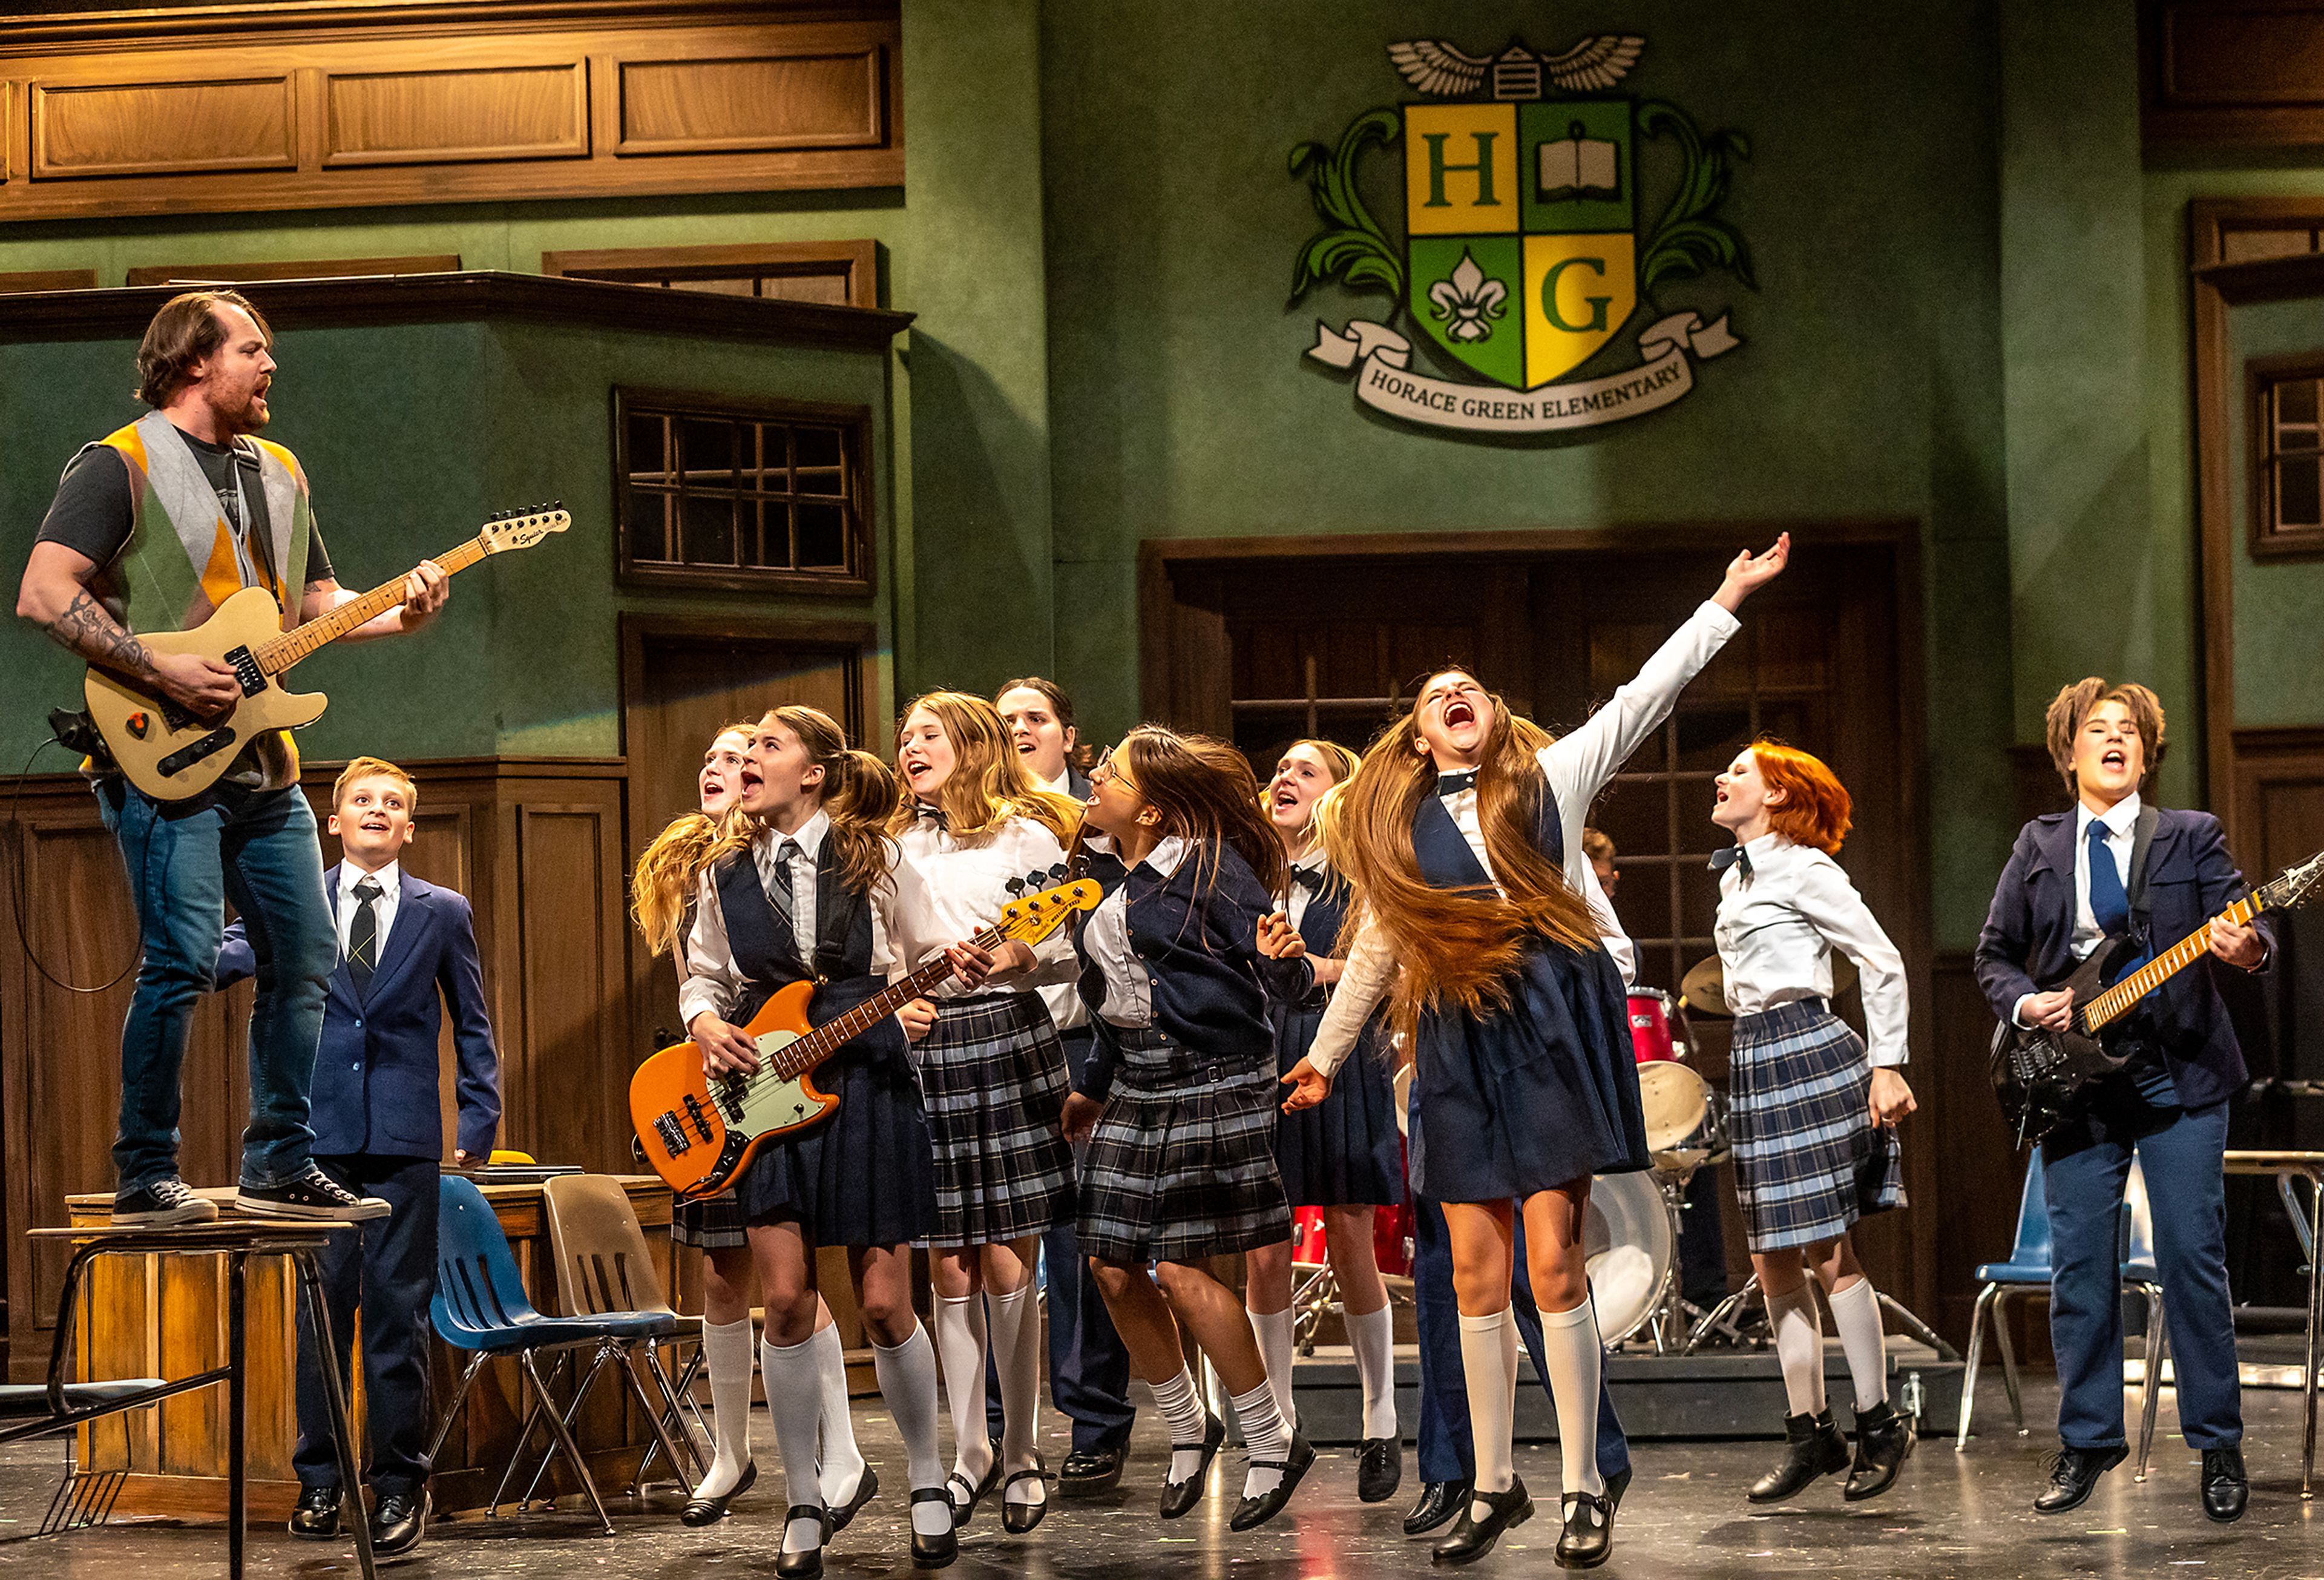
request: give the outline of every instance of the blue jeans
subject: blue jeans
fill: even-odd
[[[2110,1076],[2086,1112],[2044,1139],[2043,1155],[2052,1237],[2052,1334],[2061,1390],[2058,1428],[2063,1444],[2079,1449],[2125,1446],[2119,1240],[2126,1178],[2134,1152],[2140,1158],[2147,1182],[2181,1430],[2188,1446],[2200,1450],[2239,1446],[2242,1428],[2231,1303],[2225,1262],[2223,1154],[2228,1125],[2225,1101],[2192,1110],[2149,1102],[2128,1076]]]
[[[327,979],[336,963],[337,936],[324,889],[316,822],[304,795],[295,787],[268,792],[226,789],[184,802],[157,802],[116,776],[96,787],[103,818],[123,851],[143,951],[123,1034],[121,1107],[114,1157],[120,1188],[124,1193],[177,1174],[181,1068],[196,1003],[211,987],[229,897],[244,918],[257,965],[249,1040],[249,1122],[244,1132],[239,1182],[249,1187],[282,1184],[306,1169],[312,1140],[309,1095],[321,1030]]]

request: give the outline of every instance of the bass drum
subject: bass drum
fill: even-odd
[[[1676,1266],[1669,1211],[1651,1174],[1636,1172],[1597,1177],[1593,1181],[1584,1228],[1584,1248],[1594,1309],[1602,1342],[1610,1348],[1643,1328],[1663,1299]]]

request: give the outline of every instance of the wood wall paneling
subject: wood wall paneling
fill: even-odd
[[[265,263],[138,265],[126,270],[125,284],[132,287],[189,283],[240,283],[458,272],[461,263],[459,254],[423,254],[405,256]],[[85,284],[96,285],[93,270]]]
[[[0,272],[0,294],[95,289],[99,282],[94,269],[62,269],[59,270]]]
[[[2144,138],[2150,146],[2301,147],[2324,143],[2324,6],[2312,0],[2142,0],[2140,25]]]
[[[870,239],[828,242],[556,251],[540,255],[544,275],[619,282],[866,308],[878,306],[877,244]]]
[[[109,176],[285,170],[296,166],[296,110],[290,77],[196,77],[188,80],[51,85],[35,81],[31,88],[31,175],[34,180],[70,180]]]
[[[818,55],[765,55],[725,60],[635,60],[620,67],[620,117],[617,152],[627,155],[876,146],[883,135],[884,112],[881,51],[869,47],[855,52]]]
[[[588,88],[585,64],[576,60],[532,65],[449,70],[327,74],[323,89],[326,128],[323,168],[499,160],[576,158],[589,152]]]

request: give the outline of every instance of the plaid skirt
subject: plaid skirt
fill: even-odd
[[[673,1215],[670,1236],[675,1243],[706,1251],[726,1250],[748,1247],[744,1221],[731,1188],[706,1199],[677,1203]]]
[[[1729,1133],[1749,1247],[1754,1252],[1801,1246],[1838,1237],[1860,1217],[1906,1203],[1895,1129],[1873,1125],[1868,1113],[1871,1073],[1863,1041],[1819,999],[1787,1003],[1736,1020],[1730,1054]]]
[[[1084,1254],[1127,1263],[1187,1262],[1281,1243],[1291,1236],[1291,1216],[1273,1150],[1277,1094],[1271,1070],[1194,1058],[1157,1029],[1120,1029],[1124,1066],[1091,1137],[1084,1169],[1076,1234]],[[1157,1085],[1157,1066],[1167,1063],[1181,1078]]]
[[[937,1001],[940,1014],[933,1031],[915,1049],[934,1155],[936,1226],[929,1243],[941,1248],[995,1243],[1040,1234],[1074,1217],[1073,1156],[1058,1127],[1069,1083],[1062,1043],[1039,994],[1024,993]]]

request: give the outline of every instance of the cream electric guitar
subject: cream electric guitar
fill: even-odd
[[[268,732],[307,725],[325,712],[328,698],[321,692],[292,694],[280,681],[290,666],[403,602],[404,580],[401,576],[313,620],[284,632],[280,605],[265,589],[249,587],[231,596],[201,625],[186,632],[137,635],[149,652],[199,654],[233,667],[244,695],[218,714],[197,715],[157,691],[109,671],[91,667],[84,686],[88,710],[116,764],[135,788],[158,800],[179,800],[201,793],[217,781],[249,741]],[[448,576],[493,554],[526,548],[570,527],[571,516],[559,507],[493,518],[475,538],[435,559]]]

